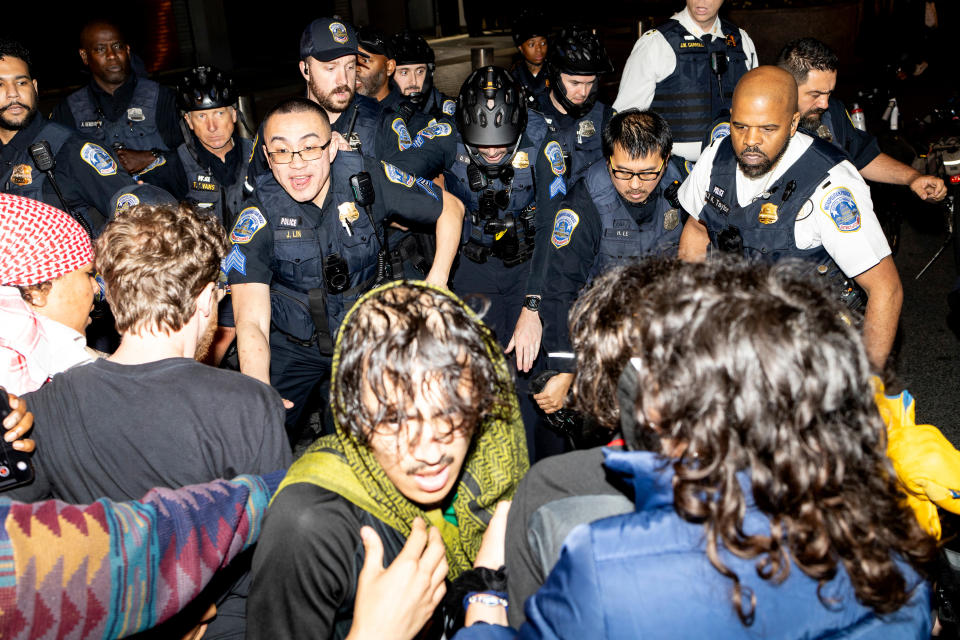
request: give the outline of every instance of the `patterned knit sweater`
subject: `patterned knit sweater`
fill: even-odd
[[[153,489],[140,501],[117,503],[103,498],[88,506],[75,506],[52,500],[26,504],[0,498],[0,518],[4,525],[0,537],[0,637],[4,640],[121,638],[152,627],[173,616],[202,591],[216,571],[257,541],[265,508],[284,472],[280,471],[262,477],[243,475],[231,481],[221,480],[177,489]]]

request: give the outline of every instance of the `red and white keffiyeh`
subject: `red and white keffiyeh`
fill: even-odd
[[[90,240],[82,226],[68,214],[47,204],[27,198],[8,194],[0,194],[0,285],[21,286],[35,285],[64,275],[94,261],[94,253]]]

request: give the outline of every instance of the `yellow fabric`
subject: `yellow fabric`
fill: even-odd
[[[519,482],[529,467],[525,434],[509,370],[501,350],[489,331],[485,331],[487,352],[494,364],[503,388],[508,390],[504,409],[487,417],[477,431],[454,492],[456,496],[453,506],[458,525],[448,522],[439,508],[426,512],[403,496],[390,481],[369,450],[346,431],[335,417],[336,434],[318,439],[301,458],[294,462],[278,489],[277,494],[292,484],[303,482],[320,486],[338,494],[387,524],[405,536],[409,535],[413,519],[418,516],[439,529],[444,540],[449,570],[448,575],[452,580],[471,567],[480,547],[482,537],[498,501],[511,499]],[[349,323],[354,312],[367,299],[385,290],[404,284],[440,291],[454,300],[477,322],[481,322],[464,303],[447,291],[422,282],[393,282],[374,289],[363,296],[346,315],[343,324]],[[338,338],[333,358],[330,395],[335,398],[341,344]]]
[[[920,425],[915,424],[915,401],[907,390],[895,396],[887,396],[882,381],[874,378],[875,399],[886,426],[888,439],[887,452],[907,497],[907,501],[924,529],[933,536],[939,539],[941,535],[941,525],[936,506],[960,515],[960,454],[935,426],[926,424]]]

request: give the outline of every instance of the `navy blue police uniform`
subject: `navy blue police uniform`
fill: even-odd
[[[396,167],[354,152],[340,152],[331,166],[330,188],[322,206],[294,201],[269,173],[257,179],[253,200],[240,213],[229,237],[233,248],[223,263],[230,284],[269,283],[271,292],[270,381],[280,394],[295,404],[287,415],[287,429],[292,431],[314,387],[329,378],[333,346],[339,326],[352,304],[375,284],[379,248],[373,223],[356,203],[348,178],[362,171],[369,171],[376,196],[370,212],[378,231],[389,216],[397,215],[415,223],[434,224],[442,211],[442,192],[430,182],[406,173]]]
[[[568,184],[574,184],[584,175],[588,167],[603,158],[602,143],[602,133],[613,114],[612,107],[597,101],[588,113],[579,119],[558,111],[547,93],[542,96],[539,105],[539,110],[550,127],[555,129],[567,162]]]
[[[540,71],[535,77],[530,71],[525,61],[521,59],[513,65],[510,71],[512,77],[525,89],[525,93],[532,98],[533,103],[538,103],[548,95],[550,86],[547,76],[546,68],[542,66]]]
[[[99,230],[101,220],[91,209],[108,218],[112,216],[111,199],[116,192],[134,183],[107,149],[95,142],[77,135],[74,131],[45,119],[38,114],[26,128],[17,132],[8,144],[0,144],[0,186],[4,192],[39,200],[58,208],[64,207],[46,174],[38,170],[29,152],[29,146],[45,139],[50,145],[55,162],[54,177],[71,211],[82,216],[95,233]]]
[[[55,108],[51,115],[52,120],[93,138],[105,146],[116,149],[118,145],[135,150],[157,150],[158,158],[138,174],[144,181],[152,182],[151,171],[167,162],[183,140],[178,118],[175,94],[172,90],[146,78],[132,74],[113,94],[107,93],[92,80],[88,85],[71,94]]]
[[[227,229],[231,228],[242,207],[243,201],[253,192],[253,187],[246,180],[249,164],[254,152],[253,141],[241,137],[235,133],[233,147],[223,160],[208,151],[194,138],[189,146],[186,142],[178,147],[174,167],[178,169],[178,189],[174,194],[180,200],[187,200],[196,204],[200,210],[217,218]]]
[[[604,270],[632,259],[653,255],[676,256],[685,217],[677,197],[677,191],[686,174],[681,163],[671,158],[659,183],[643,204],[629,203],[618,193],[611,179],[606,163],[596,162],[586,172],[584,178],[574,184],[556,213],[548,245],[541,311],[544,327],[543,346],[548,358],[547,368],[565,373],[573,373],[575,366],[568,330],[569,312],[581,289]]]
[[[671,19],[656,29],[671,47],[676,55],[676,66],[673,72],[657,84],[655,94],[650,108],[664,117],[670,125],[675,142],[700,142],[716,116],[724,109],[730,109],[734,87],[747,70],[747,56],[744,50],[739,28],[729,21],[721,19],[722,39],[707,35],[701,40],[690,34],[678,20]],[[723,54],[727,60],[727,68],[720,78],[720,84],[710,65],[711,53]]]
[[[849,307],[859,310],[865,305],[865,294],[852,279],[847,277],[822,245],[807,249],[797,248],[795,227],[798,217],[810,213],[803,213],[805,205],[827,181],[828,173],[840,163],[848,159],[842,149],[814,137],[812,143],[794,163],[775,181],[766,187],[764,194],[745,206],[738,204],[736,177],[737,163],[731,140],[728,136],[716,143],[718,148],[711,168],[708,193],[698,219],[706,228],[712,249],[741,255],[746,258],[771,263],[790,258],[811,262],[812,271],[826,278],[831,288]],[[838,226],[845,224],[841,212],[835,216]],[[859,216],[854,204],[851,212],[856,215],[856,228],[859,229]],[[839,192],[849,194],[847,188],[840,188]]]

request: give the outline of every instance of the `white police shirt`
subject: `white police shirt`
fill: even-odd
[[[660,32],[655,29],[649,29],[637,40],[625,65],[620,83],[619,93],[613,104],[614,110],[619,112],[631,108],[648,109],[652,103],[657,83],[662,81],[673,73],[676,67],[676,53]],[[685,8],[671,17],[676,20],[691,34],[701,39],[707,33],[717,37],[723,38],[720,19],[716,18],[710,30],[702,31]],[[701,142],[674,143],[673,153],[691,161],[696,161],[701,151]],[[747,70],[757,67],[757,57],[755,45],[743,29],[739,29],[742,45],[747,58]]]
[[[868,186],[852,164],[845,159],[829,171],[827,176],[801,208],[794,226],[795,243],[798,249],[810,249],[822,246],[848,277],[857,276],[873,267],[892,253],[874,212]],[[784,154],[773,171],[755,179],[747,178],[738,166],[736,174],[737,199],[740,206],[747,206],[776,181],[799,159],[812,143],[812,137],[798,131],[791,139]],[[681,186],[678,195],[684,210],[698,220],[705,201],[714,159],[721,138],[705,149],[688,177]],[[831,196],[841,186],[850,192],[860,213],[859,227],[852,230],[841,230],[831,213]]]

